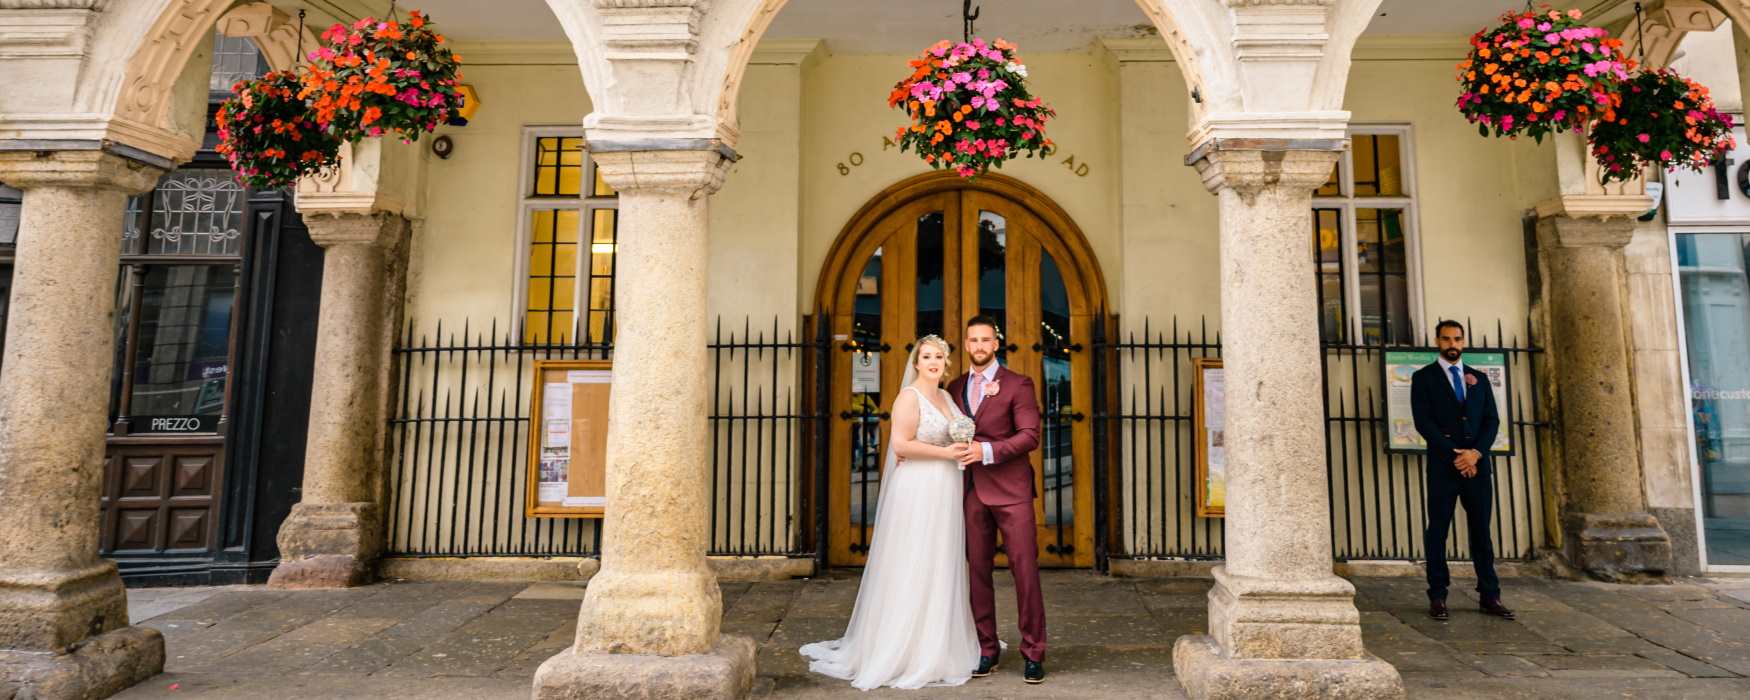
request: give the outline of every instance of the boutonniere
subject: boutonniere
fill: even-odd
[[[1478,381],[1475,375],[1467,373],[1464,376],[1464,380],[1467,386],[1475,386]]]
[[[1000,382],[992,381],[984,385],[983,390],[983,395],[986,397],[992,397],[997,395],[1000,389]]]

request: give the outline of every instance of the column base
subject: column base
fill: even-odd
[[[339,588],[365,585],[374,581],[376,564],[381,550],[381,525],[375,503],[315,504],[298,503],[283,523],[276,538],[281,552],[281,562],[270,576],[269,587],[290,589]]]
[[[1245,659],[1358,659],[1365,655],[1359,624],[1360,616],[1353,602],[1354,588],[1348,581],[1334,575],[1307,580],[1279,580],[1230,575],[1224,565],[1211,570],[1216,583],[1209,592],[1209,629],[1212,637],[1228,654]]]
[[[0,570],[0,649],[62,653],[89,637],[128,626],[126,593],[114,562],[100,561],[82,570]]]
[[[162,672],[165,656],[163,636],[156,630],[139,627],[123,627],[83,640],[64,653],[0,650],[0,697],[35,698],[99,698],[108,697]]]
[[[1390,664],[1364,652],[1359,659],[1334,659],[1228,658],[1212,636],[1181,636],[1174,645],[1173,660],[1176,677],[1188,696],[1194,700],[1257,699],[1281,698],[1376,699],[1404,698],[1405,693],[1400,675]]]
[[[1595,514],[1586,513],[1570,513],[1564,517],[1565,550],[1569,561],[1588,575],[1604,581],[1627,583],[1660,583],[1671,567],[1672,551],[1670,537],[1652,515],[1647,513]]]
[[[723,635],[709,654],[666,656],[580,652],[572,647],[544,661],[535,674],[533,696],[534,700],[565,700],[635,698],[646,700],[723,700],[745,698],[750,694],[755,675],[755,644],[747,637]]]

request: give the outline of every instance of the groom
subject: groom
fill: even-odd
[[[1045,621],[1037,558],[1034,472],[1028,455],[1039,445],[1040,416],[1034,386],[1029,378],[1002,367],[994,358],[999,346],[995,319],[980,314],[967,323],[964,344],[971,360],[972,370],[949,383],[949,392],[976,424],[976,437],[969,447],[960,448],[958,459],[966,468],[964,504],[972,609],[982,653],[974,677],[986,676],[996,669],[1001,651],[997,635],[993,574],[997,531],[1001,530],[1017,594],[1025,682],[1035,685],[1044,681]]]

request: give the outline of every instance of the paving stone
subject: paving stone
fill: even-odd
[[[444,638],[397,662],[388,671],[396,675],[437,675],[482,676],[492,675],[527,650],[549,636],[559,627],[570,625],[574,628],[575,602],[564,600],[510,600],[466,623]]]
[[[1660,646],[1638,653],[1638,655],[1687,676],[1697,678],[1726,678],[1736,677],[1740,675]]]
[[[1522,678],[1529,677],[1548,677],[1548,670],[1517,655],[1505,654],[1477,654],[1471,657],[1471,665],[1473,669],[1489,676]]]
[[[1674,673],[1664,666],[1637,656],[1610,654],[1532,654],[1519,657],[1552,671],[1600,670],[1623,671],[1625,674],[1635,672],[1660,673]]]
[[[585,586],[581,583],[558,583],[544,582],[533,584],[515,594],[512,599],[548,599],[581,601],[586,590]]]

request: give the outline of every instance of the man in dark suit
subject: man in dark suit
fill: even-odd
[[[1513,620],[1515,613],[1501,603],[1499,580],[1495,572],[1489,525],[1492,501],[1490,450],[1495,441],[1501,423],[1488,376],[1463,364],[1462,357],[1466,345],[1464,327],[1455,321],[1443,320],[1436,326],[1438,361],[1416,371],[1412,378],[1412,410],[1415,427],[1426,443],[1427,527],[1424,537],[1431,618],[1444,621],[1449,617],[1446,600],[1450,579],[1444,548],[1457,503],[1462,503],[1467,515],[1469,540],[1478,582],[1481,612]]]
[[[959,460],[966,470],[964,502],[972,611],[982,651],[974,677],[986,676],[997,668],[999,657],[993,577],[997,530],[1001,530],[1017,595],[1025,681],[1034,685],[1044,680],[1045,620],[1038,565],[1034,470],[1028,455],[1039,445],[1040,415],[1034,385],[1029,378],[1002,367],[994,358],[999,345],[995,320],[979,315],[968,322],[964,342],[972,366],[970,372],[949,382],[949,391],[966,415],[973,417],[977,428],[974,442],[960,451]]]

